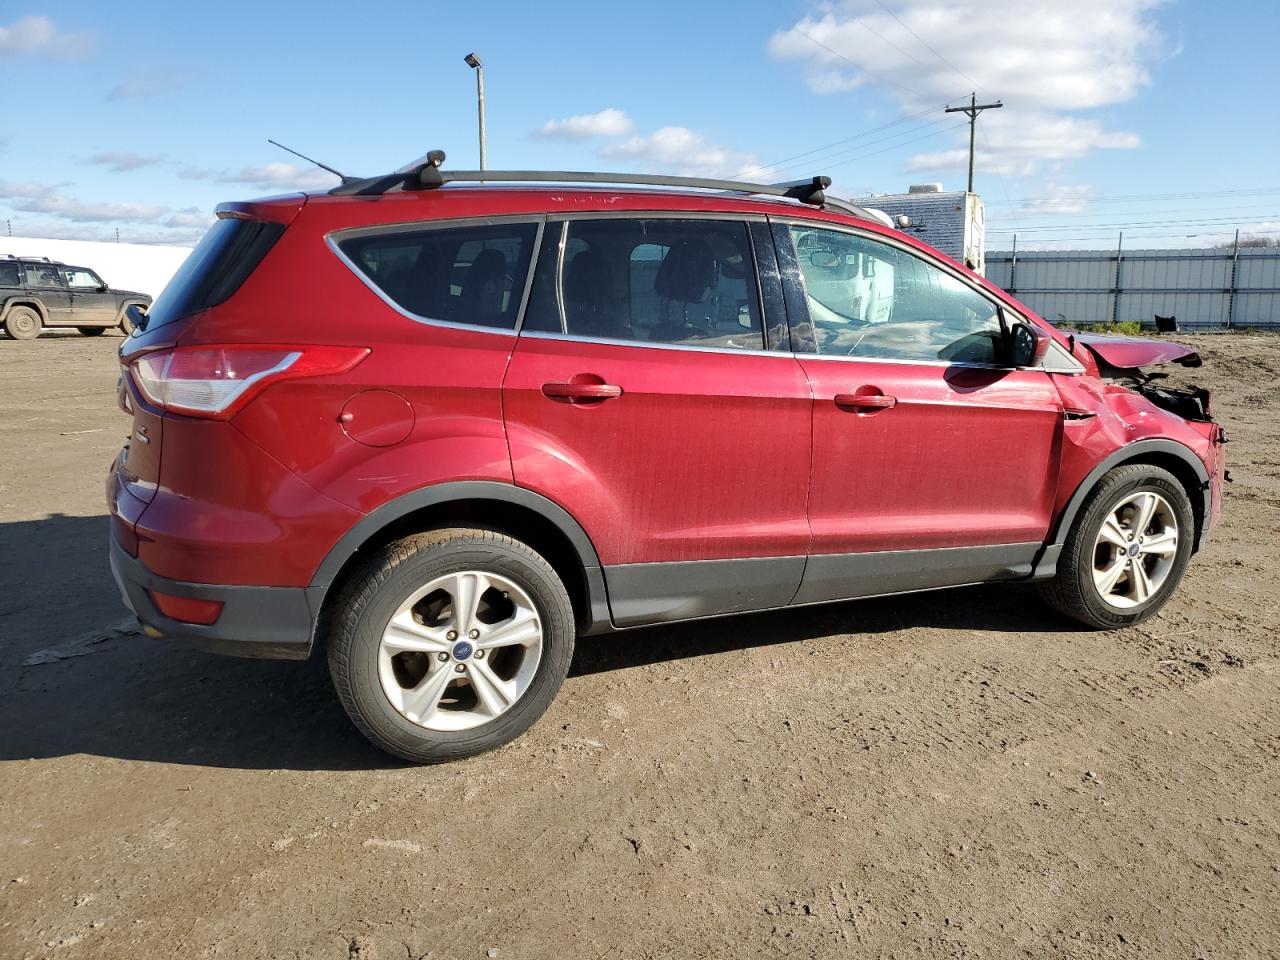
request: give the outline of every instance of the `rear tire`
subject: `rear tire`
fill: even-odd
[[[1147,463],[1117,467],[1104,475],[1085,500],[1065,542],[1055,577],[1038,586],[1048,604],[1064,615],[1096,629],[1112,629],[1141,622],[1159,611],[1177,588],[1189,560],[1195,536],[1195,518],[1189,498],[1181,483],[1168,471]]]
[[[508,743],[529,728],[548,709],[567,673],[574,648],[575,622],[570,598],[552,566],[529,546],[499,533],[478,529],[445,529],[408,537],[378,549],[352,574],[327,606],[321,628],[335,692],[353,723],[377,748],[414,763],[434,763],[474,755]]]
[[[84,326],[75,328],[81,335],[89,337],[95,337],[104,334],[107,328],[105,327],[82,327]]]
[[[134,330],[134,326],[132,322],[129,318],[127,312],[122,312],[118,326],[122,334],[126,337],[130,336]]]
[[[11,338],[18,340],[29,340],[37,338],[42,331],[43,324],[40,315],[33,309],[23,306],[11,308],[5,319],[5,328]]]

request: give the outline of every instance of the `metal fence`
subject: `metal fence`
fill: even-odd
[[[1280,250],[1272,248],[1229,247],[1225,249],[1169,249],[1098,251],[1011,251],[986,253],[986,277],[1053,323],[1076,324],[1139,321],[1150,327],[1155,315],[1175,317],[1181,329],[1218,329],[1234,327],[1280,327]]]

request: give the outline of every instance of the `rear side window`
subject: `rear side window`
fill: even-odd
[[[434,228],[396,229],[343,237],[337,241],[338,248],[370,286],[402,310],[417,317],[476,326],[514,330],[538,230],[535,222]]]
[[[15,286],[19,284],[18,275],[18,269],[16,261],[0,261],[0,285]]]
[[[609,218],[568,222],[563,239],[550,228],[540,264],[524,330],[565,333],[572,336],[677,345],[756,350],[764,349],[759,292],[746,224],[738,221]],[[557,285],[551,266],[558,258],[563,263]]]
[[[212,225],[146,313],[148,331],[220,304],[234,294],[262,260],[285,229],[283,224],[222,217]]]

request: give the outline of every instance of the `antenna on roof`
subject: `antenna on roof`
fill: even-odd
[[[307,156],[272,139],[268,138],[267,142],[279,148],[313,164],[318,167],[339,177],[344,184],[357,179],[343,174],[334,168],[312,158]]]

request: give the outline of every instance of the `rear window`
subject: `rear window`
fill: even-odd
[[[514,330],[537,234],[537,222],[514,223],[435,228],[394,229],[345,237],[336,242],[340,251],[368,284],[405,312],[420,318]]]
[[[15,286],[19,284],[18,275],[18,267],[16,261],[0,261],[0,285]]]
[[[148,331],[220,304],[232,296],[258,265],[285,229],[281,224],[223,217],[213,224],[148,310]]]

